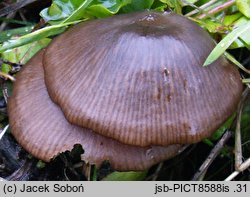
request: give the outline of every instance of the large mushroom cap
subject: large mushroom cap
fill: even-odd
[[[53,100],[59,105],[69,121],[80,126],[89,128],[102,135],[113,138],[123,143],[139,146],[193,143],[209,136],[214,131],[233,113],[240,98],[242,87],[238,71],[222,57],[214,63],[206,68],[201,66],[215,45],[209,35],[193,22],[181,16],[174,14],[165,14],[147,11],[139,13],[116,16],[110,18],[82,23],[74,27],[54,40],[47,50],[44,57],[45,79],[49,94]]]
[[[98,166],[104,161],[108,160],[114,169],[126,171],[129,170],[144,170],[157,163],[168,158],[172,157],[178,153],[182,146],[180,145],[172,145],[165,147],[154,146],[145,148],[125,145],[106,137],[101,136],[87,129],[78,127],[70,124],[65,118],[59,107],[54,104],[49,97],[44,82],[44,73],[42,63],[43,51],[41,51],[18,73],[16,81],[14,85],[13,94],[9,100],[8,105],[8,109],[10,120],[11,131],[19,143],[29,152],[36,157],[45,161],[48,161],[60,153],[72,149],[75,144],[81,144],[84,150],[83,159]]]

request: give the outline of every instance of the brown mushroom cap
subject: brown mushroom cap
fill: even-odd
[[[45,161],[48,161],[60,153],[72,149],[75,144],[81,144],[84,150],[83,159],[98,166],[104,161],[108,160],[114,169],[126,171],[129,170],[143,170],[148,168],[154,164],[178,154],[182,146],[180,145],[172,145],[165,147],[154,146],[145,148],[125,145],[106,137],[101,136],[87,129],[75,126],[68,123],[60,109],[49,98],[44,82],[44,73],[42,65],[42,60],[44,51],[41,51],[34,57],[30,61],[18,74],[14,85],[13,94],[9,100],[8,105],[8,109],[10,120],[11,131],[19,143],[29,152],[36,157]]]
[[[127,14],[104,19],[81,23],[55,39],[46,51],[44,59],[45,79],[49,94],[54,102],[60,106],[66,117],[71,123],[88,128],[104,136],[110,137],[126,144],[142,146],[194,143],[210,135],[233,113],[240,98],[243,87],[237,69],[229,63],[222,57],[211,65],[205,68],[202,65],[214,46],[213,41],[205,31],[197,25],[184,17],[174,14],[165,14],[147,11],[142,13]]]

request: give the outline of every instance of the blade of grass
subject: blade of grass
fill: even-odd
[[[35,41],[51,36],[56,35],[64,31],[66,27],[67,26],[81,22],[83,20],[79,20],[77,21],[64,23],[62,24],[54,25],[40,29],[31,33],[20,37],[16,39],[10,40],[0,45],[0,53],[5,51],[9,49],[15,48],[32,42]]]
[[[22,21],[9,18],[6,18],[0,17],[0,21],[2,21],[8,23],[18,24],[23,25],[30,26],[35,24],[27,21]]]
[[[200,9],[204,9],[208,7],[218,1],[216,0],[212,0],[208,1],[208,2],[204,4],[199,7]],[[184,15],[188,17],[193,15],[201,11],[197,10],[199,9],[195,9],[190,12]]]
[[[221,11],[226,9],[234,4],[235,4],[235,0],[229,0],[227,1],[221,5],[218,6],[212,9],[207,12],[208,14],[213,15],[217,13],[221,12]],[[202,14],[198,16],[197,17],[197,18],[202,19],[206,19],[204,18],[210,17],[205,13]]]
[[[242,79],[242,83],[250,83],[250,78],[245,78],[247,79]]]
[[[8,30],[0,32],[0,43],[1,43],[10,39],[11,37],[16,35],[21,36],[30,32],[31,32],[31,30],[35,27],[33,26],[28,26],[24,27],[13,29]]]
[[[239,27],[231,32],[220,41],[212,51],[207,58],[204,63],[203,66],[206,66],[212,63],[220,57],[225,51],[240,35],[249,30],[250,30],[250,20],[249,22]]]
[[[235,64],[236,65],[241,69],[248,74],[250,74],[250,70],[247,69],[239,62],[230,54],[226,52],[224,54],[228,60]]]
[[[250,45],[241,38],[240,37],[238,38],[249,51],[250,49]]]

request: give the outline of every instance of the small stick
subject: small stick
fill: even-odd
[[[7,85],[5,84],[7,83],[3,82],[2,87],[2,92],[6,105],[8,102],[8,98],[9,98]]]
[[[238,170],[242,163],[242,153],[241,136],[241,117],[243,108],[248,96],[250,91],[249,87],[247,87],[245,91],[244,91],[240,102],[238,106],[237,113],[237,118],[235,136],[235,169]]]
[[[18,12],[22,20],[27,22],[27,20],[22,11],[20,9]]]
[[[205,175],[208,168],[214,160],[218,155],[224,146],[225,144],[232,135],[232,132],[228,130],[226,130],[226,131],[221,138],[214,147],[211,151],[207,158],[200,167],[198,171],[195,174],[192,179],[192,181],[202,180]]]
[[[0,17],[2,17],[9,14],[14,12],[23,7],[25,7],[25,6],[34,2],[38,0],[22,0],[18,2],[5,7],[1,9],[0,10]]]
[[[249,84],[247,84],[247,88],[246,89],[243,93],[242,98],[238,106],[237,113],[237,119],[235,137],[235,167],[236,171],[235,171],[224,180],[226,181],[230,181],[235,178],[238,174],[246,169],[250,166],[250,158],[249,158],[244,162],[242,164],[242,152],[241,137],[241,133],[240,124],[242,111],[244,106],[248,100],[248,98],[250,90]]]
[[[63,154],[61,154],[60,157],[63,162],[65,165],[64,174],[66,179],[69,180],[70,180],[68,176],[67,175],[66,170],[68,169],[72,174],[76,176],[79,181],[79,176],[75,169],[73,167],[71,162],[69,162],[69,161],[65,155]]]
[[[156,181],[156,180],[158,177],[161,170],[163,166],[163,162],[159,163],[161,164],[158,164],[157,168],[154,173],[152,179],[152,181]]]
[[[213,15],[231,6],[235,3],[235,0],[230,0],[228,1],[223,4],[212,9],[208,11],[208,14],[204,13],[206,14],[202,14],[198,16],[197,17],[197,18],[202,19],[203,19],[209,16],[209,15]]]
[[[32,159],[33,160],[27,159],[26,160],[21,166],[21,167],[11,174],[10,176],[6,177],[6,180],[11,181],[26,181],[30,179],[28,178],[30,178],[32,174],[34,169],[35,169],[34,167],[36,163],[36,160]]]
[[[239,170],[234,171],[234,172],[225,179],[225,181],[230,181],[236,177],[239,173],[244,171],[245,170],[249,167],[250,167],[250,158],[249,158],[239,166]]]
[[[199,7],[200,9],[204,9],[208,7],[217,1],[218,0],[212,0],[208,2]],[[200,10],[195,8],[194,10],[184,15],[188,17],[193,15],[199,12],[200,12]]]
[[[243,106],[243,102],[240,102],[237,112],[236,128],[235,133],[235,169],[237,169],[238,170],[242,162],[242,154],[241,137],[241,119]]]
[[[83,166],[83,173],[87,180],[87,181],[91,181],[91,174],[92,168],[91,164],[87,163],[85,164],[87,165]]]
[[[224,181],[230,181],[236,177],[240,172],[238,171],[234,171],[231,175],[227,177]]]
[[[13,18],[15,17],[16,13],[17,12],[13,12],[13,13],[8,14],[6,18],[8,19]],[[0,27],[0,32],[4,30],[7,24],[6,22],[3,22]]]
[[[198,11],[206,15],[206,17],[209,17],[220,24],[224,26],[225,26],[222,22],[208,12],[195,5],[184,0],[185,3],[190,6],[196,8],[194,9],[200,10]],[[197,21],[201,22],[203,21],[199,21],[199,20],[200,19],[196,18],[189,17],[189,19],[190,19],[197,22],[199,22]]]
[[[0,76],[1,76],[5,78],[12,80],[10,81],[15,81],[15,78],[14,77],[10,75],[0,71]]]

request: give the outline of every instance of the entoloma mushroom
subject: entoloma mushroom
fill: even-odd
[[[34,57],[18,75],[14,88],[14,92],[8,104],[12,133],[24,148],[39,158],[48,161],[61,152],[72,149],[74,144],[81,144],[84,150],[83,159],[98,165],[107,159],[116,170],[143,170],[158,162],[176,155],[184,144],[196,143],[212,134],[235,110],[243,88],[238,70],[222,56],[216,62],[205,68],[201,66],[214,46],[213,41],[203,29],[184,17],[171,13],[162,13],[147,11],[137,13],[120,15],[104,19],[99,19],[79,24],[56,38],[47,48]]]
[[[10,124],[12,128],[12,132],[20,144],[33,155],[45,161],[49,161],[54,157],[60,153],[72,149],[75,144],[81,144],[84,151],[82,158],[86,161],[92,164],[101,165],[103,161],[108,160],[115,169],[126,171],[127,170],[142,170],[148,168],[152,165],[175,155],[181,150],[182,145],[172,145],[165,147],[154,146],[150,147],[139,147],[122,144],[110,138],[105,137],[95,133],[88,129],[78,127],[71,124],[66,120],[59,107],[54,104],[50,99],[47,92],[44,81],[44,73],[42,65],[42,59],[44,51],[42,51],[34,57],[17,76],[17,82],[14,87],[13,95],[9,101],[9,106]]]

